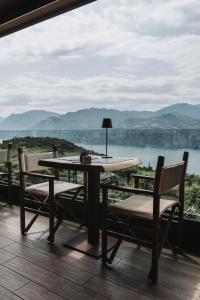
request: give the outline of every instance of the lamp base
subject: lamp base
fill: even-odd
[[[105,156],[107,155],[100,157],[102,158],[106,158],[104,159],[110,158],[114,158],[111,156]]]

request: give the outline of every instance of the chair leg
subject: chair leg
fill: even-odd
[[[106,264],[108,260],[107,257],[107,233],[105,228],[102,228],[102,263],[105,264]]]
[[[48,241],[53,244],[54,242],[54,216],[50,214],[49,221],[49,234]]]
[[[64,219],[65,218],[61,218],[59,219],[58,219],[55,225],[54,230],[54,235],[55,233],[58,229],[62,223]]]
[[[158,276],[158,270],[159,254],[159,247],[158,242],[154,242],[154,244],[152,248],[152,262],[151,269],[150,269],[148,277],[155,286],[157,284]]]
[[[27,233],[30,229],[34,223],[40,215],[40,212],[42,208],[42,207],[41,205],[38,209],[38,213],[35,214],[32,218],[28,224],[25,228],[25,232]],[[46,204],[48,200],[48,198],[47,196],[44,200],[44,204]]]
[[[159,233],[160,230],[159,229],[160,224],[158,219],[154,221],[153,226],[153,233],[152,250],[152,262],[150,271],[148,276],[152,283],[155,285],[157,284],[158,276],[158,265],[160,253]]]
[[[108,191],[105,189],[103,189],[102,194],[102,200],[103,198],[102,207],[102,263],[105,264],[106,264],[108,260],[107,255],[107,215],[108,203],[107,205],[108,197]]]
[[[32,226],[36,220],[38,218],[39,214],[35,214],[37,215],[33,215],[35,216],[33,217],[25,228],[25,232],[27,233]]]
[[[183,235],[183,217],[184,211],[183,213],[183,208],[181,205],[179,208],[178,220],[179,218],[178,229],[178,243],[176,249],[175,247],[175,252],[178,253],[182,253],[182,249]]]
[[[62,223],[64,218],[59,218],[61,219],[58,219],[54,227],[53,234],[54,236],[59,227]],[[47,239],[47,240],[51,242],[51,236],[50,233]]]
[[[55,214],[54,210],[55,206],[54,189],[54,182],[55,181],[51,180],[49,182],[49,200],[48,198],[49,206],[49,241],[50,243],[54,243],[54,212]]]
[[[108,259],[108,263],[111,264],[112,264],[113,261],[115,257],[122,242],[123,241],[119,239],[119,241],[118,239],[113,249],[109,258]]]
[[[12,206],[12,199],[11,201],[12,193],[12,167],[10,161],[7,166],[7,172],[8,176],[7,174],[8,191],[7,198],[7,202],[9,206]]]
[[[173,208],[172,206],[171,212],[168,218],[167,223],[165,226],[165,229],[164,229],[160,239],[160,247],[159,256],[161,255],[162,249],[163,248],[165,243],[167,240],[168,233],[170,228],[171,223],[175,214],[177,207],[178,206],[174,206]],[[177,249],[173,249],[173,251],[175,250],[176,253],[176,250]]]
[[[9,206],[12,206],[12,199],[11,201],[12,197],[12,185],[11,178],[8,178],[8,188],[7,201]]]
[[[49,235],[48,239],[50,243],[54,243],[54,208],[52,199],[51,199],[49,207]]]
[[[165,231],[162,234],[160,240],[159,237],[159,230],[158,223],[156,226],[154,223],[154,235],[152,249],[152,265],[149,274],[149,279],[153,282],[151,283],[156,284],[158,279],[158,265],[160,256],[168,234],[171,222],[176,211],[177,206],[173,206],[172,209],[168,219],[168,223],[167,223]]]
[[[20,194],[20,222],[21,234],[24,235],[25,235],[25,215],[24,200],[24,194],[22,191]]]

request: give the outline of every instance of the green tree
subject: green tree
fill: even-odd
[[[200,185],[196,184],[198,183],[194,183],[191,185],[186,187],[185,194],[185,199],[186,209],[192,206],[197,210],[199,210],[200,208]]]

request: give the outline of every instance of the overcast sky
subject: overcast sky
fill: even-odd
[[[11,113],[16,113],[34,109],[43,109],[63,113],[85,108],[94,107],[116,108],[122,110],[155,110],[165,106],[179,102],[200,103],[200,0],[99,0],[96,2],[14,34],[0,40],[0,82],[0,115],[5,116]]]

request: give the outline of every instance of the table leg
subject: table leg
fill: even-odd
[[[68,231],[67,234],[69,238],[66,242],[63,243],[63,246],[86,254],[93,257],[97,258],[101,258],[101,245],[99,242],[99,229],[100,221],[99,223],[100,205],[99,201],[100,197],[100,173],[95,170],[91,170],[86,174],[84,174],[84,183],[87,179],[87,187],[85,191],[87,198],[86,204],[87,202],[87,230],[80,230],[79,234],[76,228],[73,234]]]
[[[99,241],[99,221],[100,205],[99,200],[100,202],[100,173],[94,170],[88,172],[88,210],[87,208],[88,214],[87,218],[88,230],[88,243],[89,243],[93,246],[94,246],[98,245]]]

